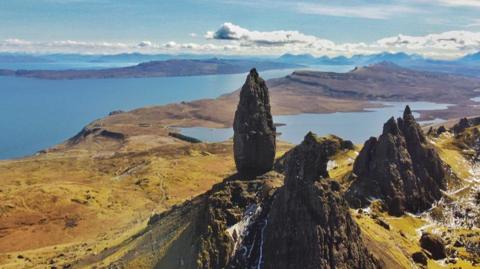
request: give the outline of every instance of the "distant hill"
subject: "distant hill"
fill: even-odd
[[[299,55],[291,54],[287,53],[279,57],[277,60],[281,62],[293,63],[308,64],[314,64],[318,62],[318,58],[316,58],[310,54],[297,54]]]
[[[280,62],[313,65],[347,65],[364,66],[387,61],[407,68],[423,71],[430,71],[435,72],[457,74],[467,76],[480,76],[480,52],[468,55],[462,58],[451,60],[436,60],[425,58],[419,55],[403,53],[404,52],[394,53],[384,52],[382,53],[367,55],[355,55],[351,57],[340,56],[334,57],[323,56],[319,57],[315,57],[309,54],[303,54],[299,55],[287,54],[281,56],[276,60]]]
[[[315,57],[309,54],[302,54],[298,55],[290,54],[285,54],[281,56],[276,60],[283,62],[303,64],[312,64],[347,65],[363,65],[376,63],[386,61],[392,62],[397,64],[402,63],[410,63],[408,62],[423,60],[424,58],[418,55],[412,55],[404,53],[392,53],[385,52],[376,54],[368,55],[355,55],[351,57],[340,56],[334,57],[323,56],[319,57]]]
[[[0,53],[0,63],[47,63],[52,61],[41,56],[37,56],[28,54],[18,53]]]
[[[220,74],[230,74],[247,72],[250,68],[255,67],[259,70],[266,70],[288,68],[296,68],[302,66],[297,64],[283,63],[268,61],[256,61],[212,58],[204,60],[185,60],[181,59],[177,60],[153,61],[142,63],[132,66],[116,68],[79,70],[0,70],[0,76],[13,76],[55,80],[64,79],[83,79],[116,78],[156,77],[185,76]]]
[[[357,67],[351,71],[346,73],[321,72],[313,71],[296,71],[287,77],[271,80],[270,84],[273,89],[294,89],[299,96],[302,91],[311,95],[318,95],[336,98],[346,98],[358,100],[406,101],[425,101],[445,103],[468,101],[479,94],[473,90],[480,88],[480,79],[440,73],[414,70],[390,62],[385,61],[362,67]]]
[[[390,62],[394,63],[398,65],[408,65],[414,62],[422,61],[426,60],[422,56],[414,54],[407,54],[402,52],[398,53],[389,53],[386,52],[372,55],[365,55],[355,56],[351,58],[355,60],[355,62],[359,62],[365,64],[372,64],[382,62]]]
[[[447,109],[428,113],[429,119],[434,119],[441,113],[441,118],[447,119],[467,115],[475,115],[480,113],[475,103],[470,99],[479,95],[476,90],[480,89],[480,78],[469,77],[408,69],[389,62],[384,62],[364,67],[358,67],[347,73],[323,72],[302,70],[296,71],[285,77],[267,80],[274,115],[286,115],[306,113],[326,113],[360,111],[373,105],[370,101],[391,102],[409,102],[420,101],[453,104]],[[239,94],[238,90],[215,99],[207,99],[160,107],[153,109],[147,113],[153,119],[164,119],[166,123],[172,124],[172,119],[189,119],[182,122],[183,127],[201,126],[206,127],[227,127],[231,126]]]

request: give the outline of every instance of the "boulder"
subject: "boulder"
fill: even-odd
[[[240,174],[251,175],[260,175],[272,169],[275,155],[276,145],[276,130],[273,124],[269,99],[269,93],[265,82],[259,75],[255,69],[252,69],[249,74],[240,92],[240,100],[235,115],[233,127],[234,131],[234,157],[237,169]]]
[[[411,256],[414,262],[418,264],[425,265],[429,264],[428,263],[428,257],[421,251],[420,251],[413,253]]]
[[[445,244],[442,239],[438,236],[430,233],[423,233],[420,239],[420,243],[421,247],[430,253],[433,259],[437,260],[446,258],[446,253]]]

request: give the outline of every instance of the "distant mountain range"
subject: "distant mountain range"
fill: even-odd
[[[183,76],[223,74],[231,74],[247,72],[253,65],[260,70],[266,70],[292,68],[299,68],[303,66],[297,64],[266,61],[240,60],[230,59],[220,59],[214,58],[205,60],[187,59],[156,61],[146,62],[131,66],[126,67],[99,69],[71,70],[12,70],[0,69],[0,76],[10,76],[57,80],[64,79],[87,79],[112,78],[158,77]]]
[[[480,76],[480,52],[473,54],[467,55],[461,58],[453,60],[436,60],[425,58],[419,55],[402,53],[391,53],[385,52],[383,53],[368,55],[355,55],[351,57],[340,56],[336,57],[329,57],[325,56],[319,57],[315,57],[309,54],[303,54],[297,55],[289,54],[285,54],[278,58],[277,61],[288,63],[292,63],[310,65],[347,65],[364,66],[382,62],[390,62],[405,67],[418,70],[450,73],[471,76]]]
[[[221,59],[256,60],[254,61],[265,60],[307,65],[326,64],[351,65],[365,65],[385,61],[392,62],[398,64],[402,63],[409,64],[421,62],[436,63],[464,63],[480,65],[480,52],[464,56],[464,57],[449,61],[445,60],[434,60],[415,54],[409,54],[401,52],[395,53],[383,52],[383,53],[364,55],[356,55],[349,57],[342,56],[332,57],[325,56],[315,57],[310,54],[285,54],[277,58],[264,56],[248,56],[222,55]],[[15,62],[112,62],[134,62],[139,63],[153,61],[192,59],[204,60],[218,57],[218,55],[208,54],[152,54],[130,53],[98,55],[78,54],[38,54],[16,53],[0,53],[0,63]]]
[[[177,60],[184,60],[188,59],[205,60],[219,57],[218,55],[208,54],[153,54],[131,53],[97,55],[93,54],[38,54],[15,53],[0,53],[0,63],[27,63],[50,62],[72,62],[95,63],[140,63],[154,61]],[[273,61],[275,57],[234,56],[222,55],[221,59],[238,60],[243,60],[262,61],[269,60]]]
[[[285,54],[276,59],[281,62],[296,63],[308,64],[313,65],[322,65],[326,64],[331,65],[367,65],[379,62],[390,62],[398,64],[400,62],[409,62],[421,60],[425,60],[421,56],[415,55],[411,55],[404,53],[378,53],[380,54],[366,55],[355,55],[351,57],[340,56],[334,57],[323,56],[319,57],[315,57],[309,54],[303,54],[297,55],[289,54]]]
[[[415,54],[382,52],[382,53],[367,55],[355,55],[351,57],[340,56],[334,57],[323,56],[319,57],[315,57],[309,54],[285,54],[279,57],[253,56],[222,56],[222,60],[229,61],[239,61],[235,65],[241,62],[253,64],[249,67],[257,66],[260,69],[264,69],[256,64],[268,62],[271,67],[276,66],[284,67],[301,66],[330,65],[341,65],[364,66],[382,62],[390,62],[405,67],[418,70],[440,72],[458,74],[469,76],[480,76],[480,52],[472,54],[453,60],[436,60],[423,57]],[[10,63],[25,63],[27,67],[29,63],[84,63],[88,66],[98,64],[113,64],[108,67],[116,67],[121,66],[126,67],[142,63],[173,60],[179,61],[184,60],[197,60],[206,61],[217,58],[213,55],[183,54],[174,55],[170,54],[152,54],[130,53],[107,55],[60,54],[50,54],[40,55],[16,53],[0,53],[0,64],[3,64],[3,68],[11,69],[34,69],[30,67],[22,68],[22,66],[9,68]],[[246,67],[242,72],[249,71]],[[100,69],[106,66],[99,65]]]
[[[410,64],[422,62],[435,63],[467,63],[480,65],[480,51],[474,54],[470,54],[458,59],[450,60],[437,60],[426,58],[420,55],[403,53],[404,52],[394,53],[385,52],[381,53],[368,55],[355,55],[351,57],[340,56],[334,57],[323,56],[319,57],[315,57],[309,54],[285,54],[276,59],[277,61],[301,64],[329,64],[352,65],[366,65],[381,62],[391,62],[397,64]]]

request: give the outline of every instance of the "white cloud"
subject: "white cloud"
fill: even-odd
[[[438,34],[431,34],[424,36],[417,36],[399,35],[395,37],[384,38],[377,41],[377,43],[380,47],[401,49],[411,51],[418,51],[420,52],[428,50],[432,52],[437,51],[451,52],[474,51],[480,49],[480,33],[464,31],[451,31]]]
[[[480,0],[437,0],[442,4],[448,6],[456,6],[473,7],[479,7],[480,9]]]
[[[333,42],[326,40],[321,40],[314,36],[304,34],[297,31],[286,31],[282,30],[278,31],[263,32],[257,31],[251,31],[226,21],[216,32],[211,31],[207,32],[205,36],[207,39],[228,40],[234,40],[252,44],[263,45],[276,46],[288,44],[294,44],[296,43],[305,44],[317,42],[324,42],[324,45],[329,46],[334,46]]]
[[[353,43],[336,44],[332,41],[301,33],[297,31],[285,31],[285,30],[266,32],[252,31],[231,23],[224,23],[216,32],[210,31],[205,35],[207,39],[227,40],[232,42],[232,44],[239,43],[243,48],[247,47],[252,51],[259,52],[282,53],[288,52],[293,53],[310,53],[316,55],[327,55],[331,56],[340,55],[368,54],[387,51],[388,52],[401,52],[414,53],[435,58],[450,58],[459,57],[467,53],[475,52],[480,50],[480,32],[458,31],[453,31],[436,34],[431,34],[423,36],[415,36],[401,35],[383,38],[375,42],[367,44],[363,42]]]
[[[282,30],[266,32],[254,31],[229,23],[225,23],[216,31],[211,31],[206,34],[207,43],[179,43],[172,41],[162,44],[149,41],[143,41],[136,43],[106,42],[91,42],[67,40],[62,41],[40,42],[12,38],[0,42],[0,52],[60,53],[91,53],[104,54],[132,52],[151,53],[199,53],[220,54],[259,55],[279,55],[285,53],[292,53],[296,54],[307,53],[318,56],[322,55],[333,56],[343,55],[348,56],[359,54],[369,54],[383,52],[399,52],[414,53],[433,58],[451,58],[460,57],[466,54],[480,51],[480,32],[462,31],[453,31],[421,36],[399,35],[380,39],[374,42],[341,43],[337,44],[333,41],[295,31]]]
[[[189,33],[189,36],[192,37],[197,37],[197,34],[195,33]]]
[[[7,39],[0,43],[0,51],[14,51],[37,52],[47,51],[60,52],[74,52],[72,51],[80,52],[99,51],[104,50],[108,51],[123,50],[127,49],[133,46],[123,43],[97,42],[91,42],[68,40],[57,41],[43,42],[37,42],[24,40],[20,39],[13,38]],[[138,47],[135,44],[134,47]]]
[[[137,45],[140,47],[149,47],[153,46],[153,43],[150,41],[142,41]]]
[[[315,3],[300,3],[296,6],[296,10],[301,13],[308,14],[314,14],[330,16],[343,17],[348,17],[374,19],[387,19],[391,17],[407,13],[418,13],[419,10],[409,7],[399,5],[395,5],[355,6],[337,6]]]
[[[168,42],[164,44],[158,44],[151,41],[142,41],[137,43],[103,42],[91,42],[67,40],[43,42],[44,41],[29,41],[15,38],[12,38],[0,41],[0,52],[14,52],[37,53],[72,53],[95,54],[101,54],[124,53],[130,52],[153,53],[183,52],[183,51],[200,53],[201,52],[223,51],[223,48],[213,44],[204,45],[192,43],[183,44],[179,44],[173,41]]]

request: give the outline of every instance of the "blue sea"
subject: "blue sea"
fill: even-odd
[[[0,77],[0,159],[16,158],[33,154],[38,151],[55,145],[73,136],[89,123],[105,116],[110,112],[116,110],[126,111],[145,106],[162,105],[175,102],[188,101],[204,98],[214,98],[238,89],[243,83],[247,74],[233,74],[231,75],[219,75],[153,78],[59,80],[46,80],[10,77]],[[367,113],[304,114],[300,115],[275,117],[275,121],[287,124],[277,130],[282,133],[280,138],[297,144],[309,129],[320,134],[334,133],[357,142],[362,140],[368,135],[375,135],[385,119],[392,115],[398,115],[399,107],[395,106]],[[206,141],[219,141],[231,137],[231,129],[221,129],[189,128],[183,129],[184,133]],[[261,72],[261,76],[267,79],[286,76],[295,70],[290,69]],[[352,66],[315,66],[308,69],[327,71],[344,72],[352,69]],[[437,108],[434,104],[419,103],[413,108]],[[36,64],[36,68],[48,68]],[[26,69],[31,66],[22,66]]]
[[[276,128],[279,134],[278,139],[292,143],[297,144],[301,142],[306,134],[310,131],[322,136],[330,134],[334,134],[357,144],[361,144],[371,136],[377,136],[381,134],[384,123],[391,117],[401,117],[404,109],[407,104],[415,111],[439,109],[446,109],[448,104],[438,104],[427,102],[389,102],[382,104],[386,106],[380,108],[368,109],[364,112],[339,112],[327,114],[304,114],[281,116],[274,116],[273,118],[275,123],[282,123]],[[211,128],[193,127],[191,128],[180,128],[181,132],[186,135],[194,137],[207,142],[212,142],[225,141],[233,136],[233,128],[221,128],[217,129]],[[414,116],[419,116],[419,112],[414,112]],[[435,122],[442,122],[438,118]]]

